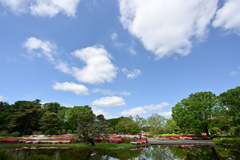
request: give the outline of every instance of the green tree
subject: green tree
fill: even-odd
[[[48,112],[45,112],[41,118],[40,123],[40,127],[41,125],[40,129],[44,132],[46,131],[49,132],[50,135],[57,134],[58,130],[61,129],[62,121],[61,121],[56,113],[47,111]]]
[[[192,130],[196,133],[194,134],[199,134],[204,131],[207,135],[208,136],[209,136],[209,132],[208,131],[210,127],[212,119],[213,119],[216,114],[219,110],[218,104],[218,100],[216,99],[216,95],[211,92],[199,92],[194,94],[190,94],[188,98],[182,100],[175,105],[176,106],[172,108],[172,116],[177,125],[182,129],[187,130]]]
[[[116,126],[117,126],[119,121],[123,118],[125,117],[118,117],[120,118],[115,118],[109,119],[107,120],[109,124],[109,127],[113,128],[115,131]]]
[[[152,114],[152,116],[147,118],[147,122],[150,128],[150,130],[153,134],[158,133],[159,133],[159,129],[164,127],[166,120],[167,119],[163,118],[165,117],[158,114],[154,113],[156,114]]]
[[[220,102],[220,105],[224,108],[226,113],[225,116],[231,122],[233,126],[238,126],[236,125],[240,124],[240,86],[237,87],[229,90],[219,95],[218,98]]]
[[[133,118],[135,118],[135,121],[138,125],[141,131],[142,130],[144,129],[144,128],[147,124],[147,120],[142,117],[141,117],[138,115],[137,115]]]
[[[139,133],[140,133],[141,129],[140,128],[136,122],[133,121],[127,124],[126,132],[133,135]]]
[[[127,125],[133,121],[130,117],[125,117],[121,118],[116,127],[116,132],[127,133]]]
[[[7,130],[8,128],[8,123],[10,119],[10,117],[13,113],[14,111],[11,105],[10,105],[6,102],[4,102],[0,101],[0,131]]]
[[[217,136],[218,132],[221,132],[220,128],[216,127],[212,127],[212,129],[211,127],[209,131],[211,135],[213,135]]]
[[[179,131],[179,127],[177,126],[175,121],[171,118],[170,118],[166,120],[165,127],[165,133],[178,133]]]
[[[91,128],[92,128],[92,135],[93,133],[95,137],[101,137],[106,138],[108,137],[108,133],[109,129],[108,123],[105,118],[101,113],[100,115],[96,116],[96,117],[93,124]]]
[[[92,140],[91,134],[94,135],[95,133],[93,132],[95,126],[94,125],[95,115],[94,115],[92,110],[91,107],[87,106],[75,106],[67,111],[67,117],[68,121],[77,126],[77,129],[79,133],[79,137],[83,137],[82,136],[87,140],[87,144],[89,142],[91,142],[92,145],[94,145],[94,143]]]
[[[36,121],[38,117],[41,110],[41,107],[40,100],[36,99],[38,100],[32,101],[18,101],[14,103],[13,107],[17,109],[11,117],[11,119],[8,125],[10,125],[7,127],[9,127],[11,131],[18,131],[22,133],[23,136],[25,132],[28,127],[30,127],[33,129],[29,129],[28,135],[29,134],[31,134],[34,129],[34,126],[36,126]]]
[[[43,112],[48,112],[46,111],[51,112],[52,112],[57,114],[60,108],[60,104],[56,102],[49,102],[51,103],[47,103],[43,104],[42,108],[43,110]]]

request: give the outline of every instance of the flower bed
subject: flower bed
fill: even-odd
[[[156,137],[155,139],[164,140],[209,140],[210,138],[211,137],[203,136],[158,136],[160,137]]]

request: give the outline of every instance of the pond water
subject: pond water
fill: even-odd
[[[37,159],[56,160],[112,160],[156,160],[190,160],[194,159],[205,160],[225,160],[229,159],[240,160],[240,149],[235,146],[230,146],[226,147],[226,146],[219,145],[212,147],[180,146],[173,146],[155,145],[157,146],[152,146],[145,148],[145,147],[128,150],[116,151],[99,151],[78,149],[64,148],[59,148],[55,147],[47,149],[45,148],[30,148],[28,149],[24,148],[6,151],[6,155],[10,154],[14,159],[21,160],[31,159],[33,160]]]

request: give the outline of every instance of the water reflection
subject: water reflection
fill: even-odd
[[[194,159],[199,160],[211,160],[240,159],[240,149],[235,146],[229,147],[218,145],[213,147],[205,146],[200,146],[202,147],[192,145],[188,146],[184,145],[173,146],[155,145],[157,146],[143,147],[133,149],[118,151],[99,151],[79,149],[63,148],[54,148],[50,149],[38,148],[32,149],[34,148],[24,148],[13,150],[1,151],[0,155],[0,159],[2,158],[1,155],[11,157],[7,159],[28,160],[34,160],[38,159],[45,160],[43,159],[50,160],[76,160],[74,159],[81,160],[126,160],[167,160],[190,160]]]

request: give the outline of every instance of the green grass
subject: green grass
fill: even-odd
[[[178,134],[163,134],[160,136],[181,136]]]
[[[50,146],[48,147],[68,147],[75,148],[88,149],[105,150],[121,150],[125,149],[134,148],[135,146],[129,143],[123,143],[119,144],[111,143],[95,143],[95,144],[93,147],[91,144],[87,145],[84,143],[65,144],[30,144],[19,143],[15,144],[1,144],[0,147],[0,151],[1,149],[14,148],[29,147],[33,146],[44,147]]]

